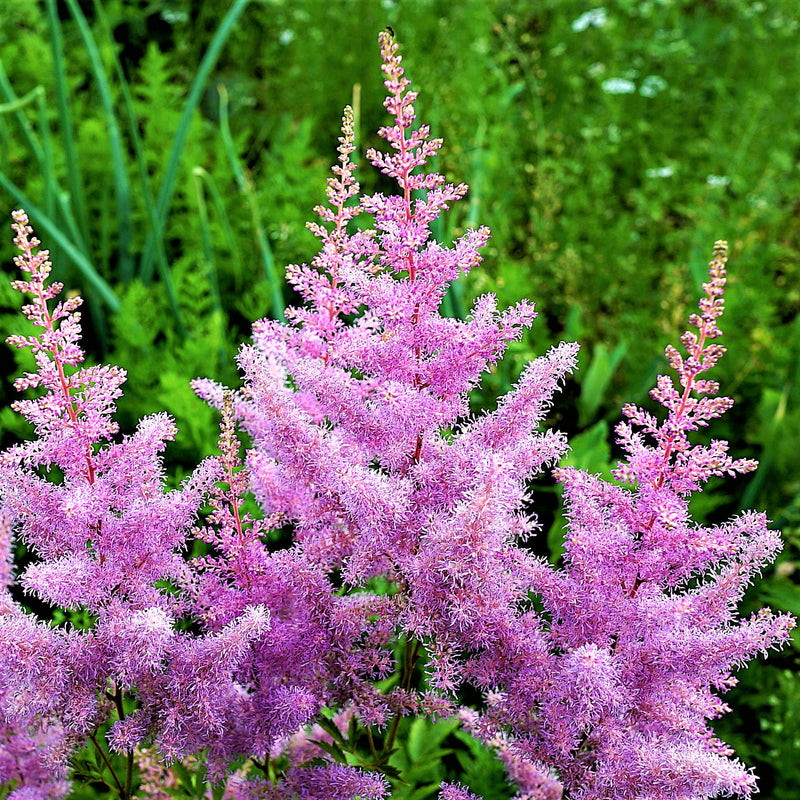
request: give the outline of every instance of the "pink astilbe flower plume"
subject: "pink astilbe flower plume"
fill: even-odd
[[[45,713],[39,715],[35,699],[21,690],[19,685],[0,679],[0,707],[7,710],[0,720],[0,786],[13,787],[6,796],[12,800],[39,798],[43,800],[58,800],[67,796],[71,788],[67,758],[75,743],[60,721],[47,713],[49,697],[44,697]],[[10,627],[20,632],[28,654],[28,667],[33,666],[37,677],[42,673],[46,660],[52,652],[47,643],[39,647],[42,629],[32,624],[22,608],[13,600],[10,590],[13,580],[12,557],[12,529],[10,516],[0,509],[0,618],[10,623]],[[40,683],[32,688],[34,694],[40,694],[45,687]],[[0,676],[4,677],[7,673],[0,664]]]
[[[23,253],[15,261],[30,279],[13,283],[16,290],[33,295],[33,301],[22,310],[42,332],[39,336],[11,336],[11,345],[32,349],[39,369],[17,380],[17,389],[42,388],[46,393],[34,399],[17,401],[13,406],[36,426],[37,439],[17,445],[3,454],[0,470],[3,480],[3,504],[21,539],[42,558],[19,576],[20,584],[46,601],[67,608],[85,607],[93,614],[113,613],[117,609],[168,603],[168,597],[153,587],[157,580],[177,577],[184,567],[180,553],[207,488],[217,476],[210,462],[202,464],[180,491],[164,493],[165,476],[159,454],[177,430],[165,413],[142,419],[136,432],[117,443],[107,443],[118,427],[111,417],[126,373],[115,367],[80,367],[85,357],[80,347],[80,298],[70,298],[49,309],[49,301],[57,297],[62,288],[59,283],[47,284],[51,265],[46,251],[35,252],[38,246],[24,212],[15,212],[16,245]],[[60,467],[64,479],[57,483],[43,477],[41,468]]]
[[[725,350],[718,342],[727,246],[717,242],[699,312],[689,317],[694,330],[680,337],[688,355],[667,348],[667,359],[678,375],[678,387],[666,376],[659,377],[651,396],[668,410],[665,420],[632,405],[626,406],[617,434],[627,457],[614,471],[619,483],[610,483],[571,467],[555,471],[564,486],[567,523],[563,571],[540,563],[535,586],[548,617],[534,629],[535,654],[521,672],[502,681],[506,688],[475,727],[487,741],[508,725],[518,728],[511,747],[533,761],[550,766],[574,799],[593,800],[622,797],[675,798],[710,798],[719,794],[749,796],[756,786],[754,777],[715,736],[707,723],[728,709],[718,697],[735,683],[734,671],[763,651],[786,643],[795,620],[763,610],[747,619],[739,619],[735,608],[746,587],[781,548],[779,534],[768,529],[765,515],[747,511],[725,524],[702,526],[690,520],[688,499],[710,476],[748,472],[756,467],[753,461],[731,459],[726,443],[692,444],[688,436],[725,412],[733,401],[717,396],[718,384],[701,376],[713,367]]]
[[[15,578],[23,590],[61,608],[89,612],[89,629],[58,628],[25,612],[9,596],[10,567],[3,563],[0,627],[0,712],[9,725],[0,760],[25,747],[52,761],[51,750],[65,763],[70,752],[107,720],[106,694],[114,699],[119,716],[112,731],[112,744],[127,752],[146,739],[154,741],[164,755],[173,759],[202,750],[229,755],[219,743],[247,694],[238,680],[255,644],[269,632],[269,615],[262,605],[251,604],[222,629],[197,637],[177,632],[173,616],[184,609],[184,600],[168,589],[185,579],[187,566],[182,553],[210,488],[225,472],[215,458],[203,462],[179,490],[167,491],[160,453],[177,429],[164,413],[144,418],[132,435],[111,442],[117,426],[112,417],[125,373],[112,367],[81,367],[79,298],[55,303],[62,286],[48,283],[50,264],[46,250],[40,252],[24,211],[14,212],[15,242],[22,253],[15,262],[28,276],[14,287],[34,296],[24,313],[41,331],[38,336],[10,337],[11,345],[33,349],[38,369],[16,382],[19,389],[44,389],[42,396],[17,402],[14,407],[35,424],[37,439],[10,448],[0,459],[2,551],[7,556],[11,531],[36,558]],[[124,710],[123,697],[133,698],[139,706],[130,716]],[[51,773],[59,779],[67,772],[52,765]]]
[[[386,32],[380,39],[388,97],[384,103],[394,122],[379,130],[392,152],[367,151],[368,160],[398,184],[397,194],[360,196],[354,175],[352,114],[345,112],[339,162],[328,185],[329,206],[317,209],[323,223],[310,226],[323,245],[312,264],[288,268],[287,276],[307,305],[287,311],[288,325],[264,319],[255,325],[254,345],[242,349],[239,359],[246,387],[236,400],[237,415],[255,443],[247,456],[255,493],[268,514],[279,514],[295,523],[298,552],[325,571],[339,569],[347,586],[362,587],[374,576],[387,576],[401,593],[361,602],[365,613],[391,607],[397,632],[462,655],[430,662],[431,676],[444,691],[459,685],[471,648],[498,641],[515,621],[515,608],[530,588],[531,558],[515,541],[531,527],[519,513],[527,479],[566,452],[565,438],[537,430],[557,385],[575,365],[576,346],[563,344],[528,369],[517,387],[496,412],[470,422],[468,393],[536,316],[528,301],[500,313],[492,296],[478,298],[467,321],[443,317],[438,310],[450,283],[480,263],[480,249],[490,237],[488,229],[469,230],[449,249],[432,238],[429,224],[468,190],[424,169],[443,144],[423,125],[415,127],[415,93],[409,90],[396,44]],[[372,215],[375,228],[351,232],[347,223],[358,213]],[[383,718],[368,693],[359,692],[363,718]],[[356,655],[346,647],[338,671],[356,676]],[[219,404],[223,392],[208,382],[196,382],[199,393]]]
[[[304,621],[302,641],[283,633],[275,637],[286,644],[279,654],[268,640],[261,650],[260,679],[281,667],[325,704],[350,708],[361,723],[383,729],[390,749],[400,715],[425,708],[454,709],[452,692],[471,676],[484,673],[501,643],[508,641],[531,586],[534,560],[519,544],[535,524],[521,513],[528,479],[565,454],[565,437],[538,429],[555,390],[575,365],[576,345],[562,344],[527,368],[517,386],[494,413],[469,419],[469,392],[535,318],[532,304],[525,301],[503,312],[490,294],[477,299],[467,321],[443,317],[438,311],[450,283],[479,264],[489,230],[469,230],[449,248],[434,240],[429,224],[468,191],[425,169],[443,143],[415,120],[416,93],[409,90],[396,44],[386,32],[379,37],[388,94],[385,105],[394,121],[379,131],[391,152],[367,151],[368,160],[397,183],[397,194],[360,196],[355,176],[352,111],[345,110],[337,164],[328,183],[328,205],[317,209],[321,222],[309,225],[322,244],[311,264],[288,267],[287,277],[306,304],[286,311],[287,324],[264,319],[254,325],[254,344],[243,348],[239,357],[246,387],[233,400],[236,416],[254,442],[245,457],[254,492],[266,515],[293,523],[296,543],[289,551],[252,560],[238,579],[209,563],[206,580],[198,585],[214,614],[242,602],[262,601],[271,612],[275,632]],[[430,655],[427,668],[435,695],[417,697],[408,683],[424,642]],[[195,390],[222,409],[228,394],[210,381],[196,381]],[[405,671],[398,688],[383,696],[372,685],[396,669]],[[395,588],[383,596],[368,592],[369,582],[380,577]],[[368,213],[374,221],[372,229],[351,230],[353,217]],[[405,644],[404,666],[396,664],[390,646],[399,637]],[[344,595],[329,582],[334,570],[344,582]]]

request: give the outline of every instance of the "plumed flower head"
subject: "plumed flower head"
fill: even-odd
[[[18,390],[41,387],[46,391],[37,399],[17,401],[11,406],[35,425],[38,441],[11,452],[33,464],[56,463],[69,474],[82,473],[90,480],[95,476],[90,454],[91,445],[107,439],[119,429],[111,418],[125,378],[125,371],[117,367],[80,367],[85,357],[79,343],[81,333],[80,296],[69,297],[50,307],[49,303],[63,291],[63,283],[47,281],[52,267],[47,250],[38,250],[41,241],[35,238],[26,213],[22,210],[13,212],[15,236],[14,243],[21,252],[13,261],[29,277],[15,281],[11,285],[19,292],[32,295],[33,301],[23,307],[23,314],[42,332],[37,336],[12,335],[6,340],[14,347],[31,349],[36,361],[37,372],[27,373],[14,382]]]
[[[730,408],[732,400],[717,396],[719,384],[704,377],[725,351],[719,343],[726,258],[726,243],[716,242],[699,313],[689,316],[692,329],[681,336],[686,356],[669,346],[665,355],[677,374],[677,387],[668,376],[660,376],[651,394],[668,412],[663,420],[631,404],[622,409],[628,420],[616,428],[627,458],[615,469],[616,484],[571,467],[556,471],[564,486],[567,525],[563,571],[546,568],[541,571],[540,593],[549,617],[550,652],[555,658],[551,684],[541,698],[533,735],[524,740],[533,753],[551,758],[566,785],[582,787],[575,797],[598,799],[612,796],[711,797],[719,793],[749,795],[756,785],[753,777],[714,736],[707,722],[727,710],[718,696],[735,683],[734,671],[763,651],[786,643],[795,620],[766,610],[741,620],[736,607],[750,581],[778,554],[782,542],[763,514],[748,511],[723,524],[702,526],[691,519],[688,500],[710,476],[751,472],[756,462],[729,457],[726,441],[696,444],[689,437]]]
[[[80,346],[80,297],[58,300],[63,285],[48,280],[51,268],[47,250],[41,250],[24,211],[15,211],[14,216],[15,243],[21,252],[14,261],[29,278],[13,282],[16,290],[33,296],[22,312],[40,330],[37,335],[8,337],[13,346],[32,349],[38,370],[16,380],[18,390],[40,389],[39,397],[17,401],[12,406],[35,425],[36,438],[8,449],[0,461],[4,518],[41,559],[19,575],[19,584],[44,600],[70,609],[84,607],[96,614],[169,603],[155,585],[157,581],[183,573],[180,553],[207,489],[217,476],[213,462],[203,462],[180,491],[166,493],[161,453],[178,429],[166,413],[143,418],[136,431],[119,442],[111,441],[118,428],[113,416],[126,373],[115,366],[83,367],[84,353]],[[64,479],[48,473],[52,466],[57,466]]]

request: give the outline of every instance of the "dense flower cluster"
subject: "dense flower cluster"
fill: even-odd
[[[682,336],[686,358],[669,346],[666,357],[678,376],[678,388],[668,376],[661,376],[651,394],[668,411],[664,421],[631,404],[622,409],[628,420],[617,425],[618,440],[627,457],[615,470],[616,484],[573,468],[558,469],[555,474],[563,482],[568,523],[563,570],[542,562],[532,588],[539,595],[546,615],[537,620],[529,657],[493,679],[504,690],[491,696],[484,716],[468,715],[470,728],[524,760],[544,766],[570,790],[570,798],[643,797],[671,798],[747,794],[755,788],[755,780],[706,724],[728,709],[714,692],[723,692],[735,684],[734,671],[757,654],[786,641],[795,621],[764,609],[747,620],[737,619],[736,606],[748,584],[782,547],[779,535],[768,529],[765,515],[748,511],[727,523],[703,528],[690,520],[689,498],[711,476],[752,471],[756,463],[729,457],[725,441],[693,446],[687,436],[730,408],[732,400],[717,396],[718,384],[699,376],[711,369],[725,350],[712,340],[720,336],[717,321],[723,310],[726,244],[717,242],[699,313],[689,317],[693,328]],[[500,731],[515,730],[511,741]]]
[[[160,454],[176,428],[165,414],[149,417],[119,442],[112,416],[126,375],[116,367],[81,367],[79,297],[51,304],[62,292],[23,212],[15,212],[17,264],[28,277],[14,286],[34,299],[23,311],[42,333],[9,341],[33,351],[38,370],[17,380],[18,389],[41,388],[41,396],[14,404],[35,426],[37,438],[3,453],[0,533],[0,777],[15,798],[62,797],[69,791],[69,755],[96,737],[103,724],[111,750],[127,756],[128,772],[115,778],[121,798],[130,798],[135,771],[147,796],[162,796],[170,762],[203,758],[213,778],[227,777],[228,798],[388,798],[388,763],[403,715],[458,716],[467,730],[496,749],[522,800],[629,798],[711,797],[718,793],[749,795],[755,782],[707,726],[726,707],[716,696],[733,684],[733,671],[758,652],[786,641],[793,622],[765,611],[740,621],[735,608],[745,586],[781,546],[762,514],[746,513],[726,524],[703,528],[690,521],[688,499],[709,476],[752,470],[754,463],[730,459],[724,442],[692,446],[688,436],[730,407],[703,375],[718,360],[725,250],[718,244],[693,331],[681,338],[688,356],[667,350],[681,388],[662,376],[652,396],[668,410],[664,422],[631,405],[617,433],[626,454],[613,484],[571,468],[558,470],[569,514],[563,568],[553,568],[524,546],[537,524],[528,510],[530,478],[557,464],[567,449],[566,438],[540,426],[561,381],[575,368],[577,345],[562,343],[526,367],[516,385],[489,414],[469,416],[469,392],[536,317],[528,301],[501,312],[490,294],[476,300],[466,321],[439,315],[449,284],[478,264],[488,229],[469,230],[448,249],[431,236],[430,223],[467,191],[424,169],[443,143],[415,121],[414,99],[390,34],[380,36],[390,125],[379,130],[390,152],[368,151],[368,160],[399,186],[396,194],[361,195],[355,175],[353,113],[346,109],[338,157],[314,231],[321,251],[309,265],[289,266],[286,276],[305,304],[287,311],[287,323],[262,319],[238,357],[244,384],[237,392],[201,379],[194,389],[221,410],[220,456],[203,462],[179,489],[167,492]],[[11,534],[37,556],[15,579],[23,590],[54,606],[87,613],[86,628],[56,627],[32,617],[11,596]],[[479,688],[487,698],[479,710],[459,706],[459,689]],[[293,531],[291,546],[271,550],[267,534],[278,527]],[[451,782],[442,786],[441,800],[475,798],[467,788]],[[264,513],[256,518],[245,510],[250,491]],[[242,460],[236,424],[251,441]],[[354,229],[360,215],[372,216],[372,229]]]

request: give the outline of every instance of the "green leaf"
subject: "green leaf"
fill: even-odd
[[[408,797],[408,800],[422,800],[432,795],[440,789],[441,783],[442,782],[438,781],[415,789]]]
[[[456,729],[459,724],[457,719],[444,721],[433,724],[424,718],[417,718],[411,725],[408,736],[407,749],[411,759],[412,763],[416,763],[424,753],[437,749],[442,741]]]
[[[607,476],[611,468],[611,449],[609,443],[609,425],[602,419],[588,429],[570,439],[570,450],[562,461],[562,465],[574,466],[579,469],[591,472],[598,472]]]
[[[226,788],[226,781],[220,781],[213,784],[211,788],[212,800],[221,800],[224,796]]]
[[[378,771],[390,778],[400,780],[404,777],[402,772],[394,766],[389,764],[384,764],[377,767]]]
[[[359,724],[357,716],[354,714],[352,714],[349,721],[348,730],[348,736],[347,734],[348,741],[354,744],[357,741],[359,732]]]
[[[626,341],[622,341],[610,353],[604,344],[597,344],[594,350],[592,360],[581,381],[581,393],[578,400],[579,420],[579,426],[583,427],[594,417],[603,400],[610,381],[627,351],[628,345]]]
[[[330,743],[319,740],[313,740],[312,738],[311,742],[330,755],[337,763],[344,764],[348,763],[346,756],[342,748],[337,743]]]
[[[193,774],[187,769],[183,763],[179,761],[175,761],[171,766],[171,770],[177,776],[179,784],[191,798],[195,796],[195,792],[193,782]]]
[[[334,740],[341,744],[345,744],[346,740],[337,725],[323,713],[318,715],[315,721],[322,729],[334,738]]]

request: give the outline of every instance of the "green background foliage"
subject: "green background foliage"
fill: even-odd
[[[192,395],[187,382],[199,374],[235,383],[235,349],[257,317],[279,315],[294,299],[281,280],[285,264],[309,261],[316,245],[304,224],[322,198],[344,104],[354,104],[361,161],[384,118],[376,35],[388,23],[397,33],[410,79],[421,92],[417,112],[446,141],[438,166],[452,181],[470,183],[468,199],[442,219],[435,235],[445,240],[477,222],[494,231],[483,268],[452,288],[444,313],[463,315],[476,295],[493,290],[505,305],[530,296],[541,313],[534,329],[474,394],[474,408],[492,406],[516,379],[523,363],[560,338],[577,339],[582,344],[581,370],[553,411],[552,422],[572,435],[571,463],[606,474],[615,459],[613,429],[622,401],[646,402],[667,342],[675,341],[696,301],[714,239],[728,238],[732,255],[723,329],[729,352],[717,376],[737,405],[712,433],[729,439],[735,456],[758,457],[762,465],[753,476],[712,486],[696,503],[697,519],[718,519],[745,507],[765,508],[787,537],[786,551],[744,604],[753,610],[765,602],[800,614],[797,560],[800,537],[800,413],[797,388],[800,377],[800,117],[797,45],[800,16],[795,0],[615,0],[593,7],[570,0],[284,0],[6,0],[0,6],[0,217],[23,205],[53,255],[56,277],[86,298],[86,344],[93,358],[120,363],[130,374],[119,417],[126,430],[143,414],[165,409],[176,417],[182,433],[167,455],[177,476],[216,447],[215,415]],[[795,797],[800,743],[798,651],[796,646],[746,670],[718,730],[760,774],[763,797],[778,800]],[[400,789],[402,797],[426,797],[440,780],[459,777],[489,797],[508,796],[503,780],[462,737],[430,723],[414,723],[396,759],[417,759],[417,785]],[[557,561],[562,539],[557,489],[538,486],[544,532],[537,546]],[[0,422],[5,443],[27,432],[7,407],[18,365],[3,366]],[[18,300],[4,283],[0,288],[0,325],[5,333],[19,330]],[[381,189],[381,176],[366,168],[360,176],[366,190]],[[11,236],[0,240],[0,253],[10,275]]]

